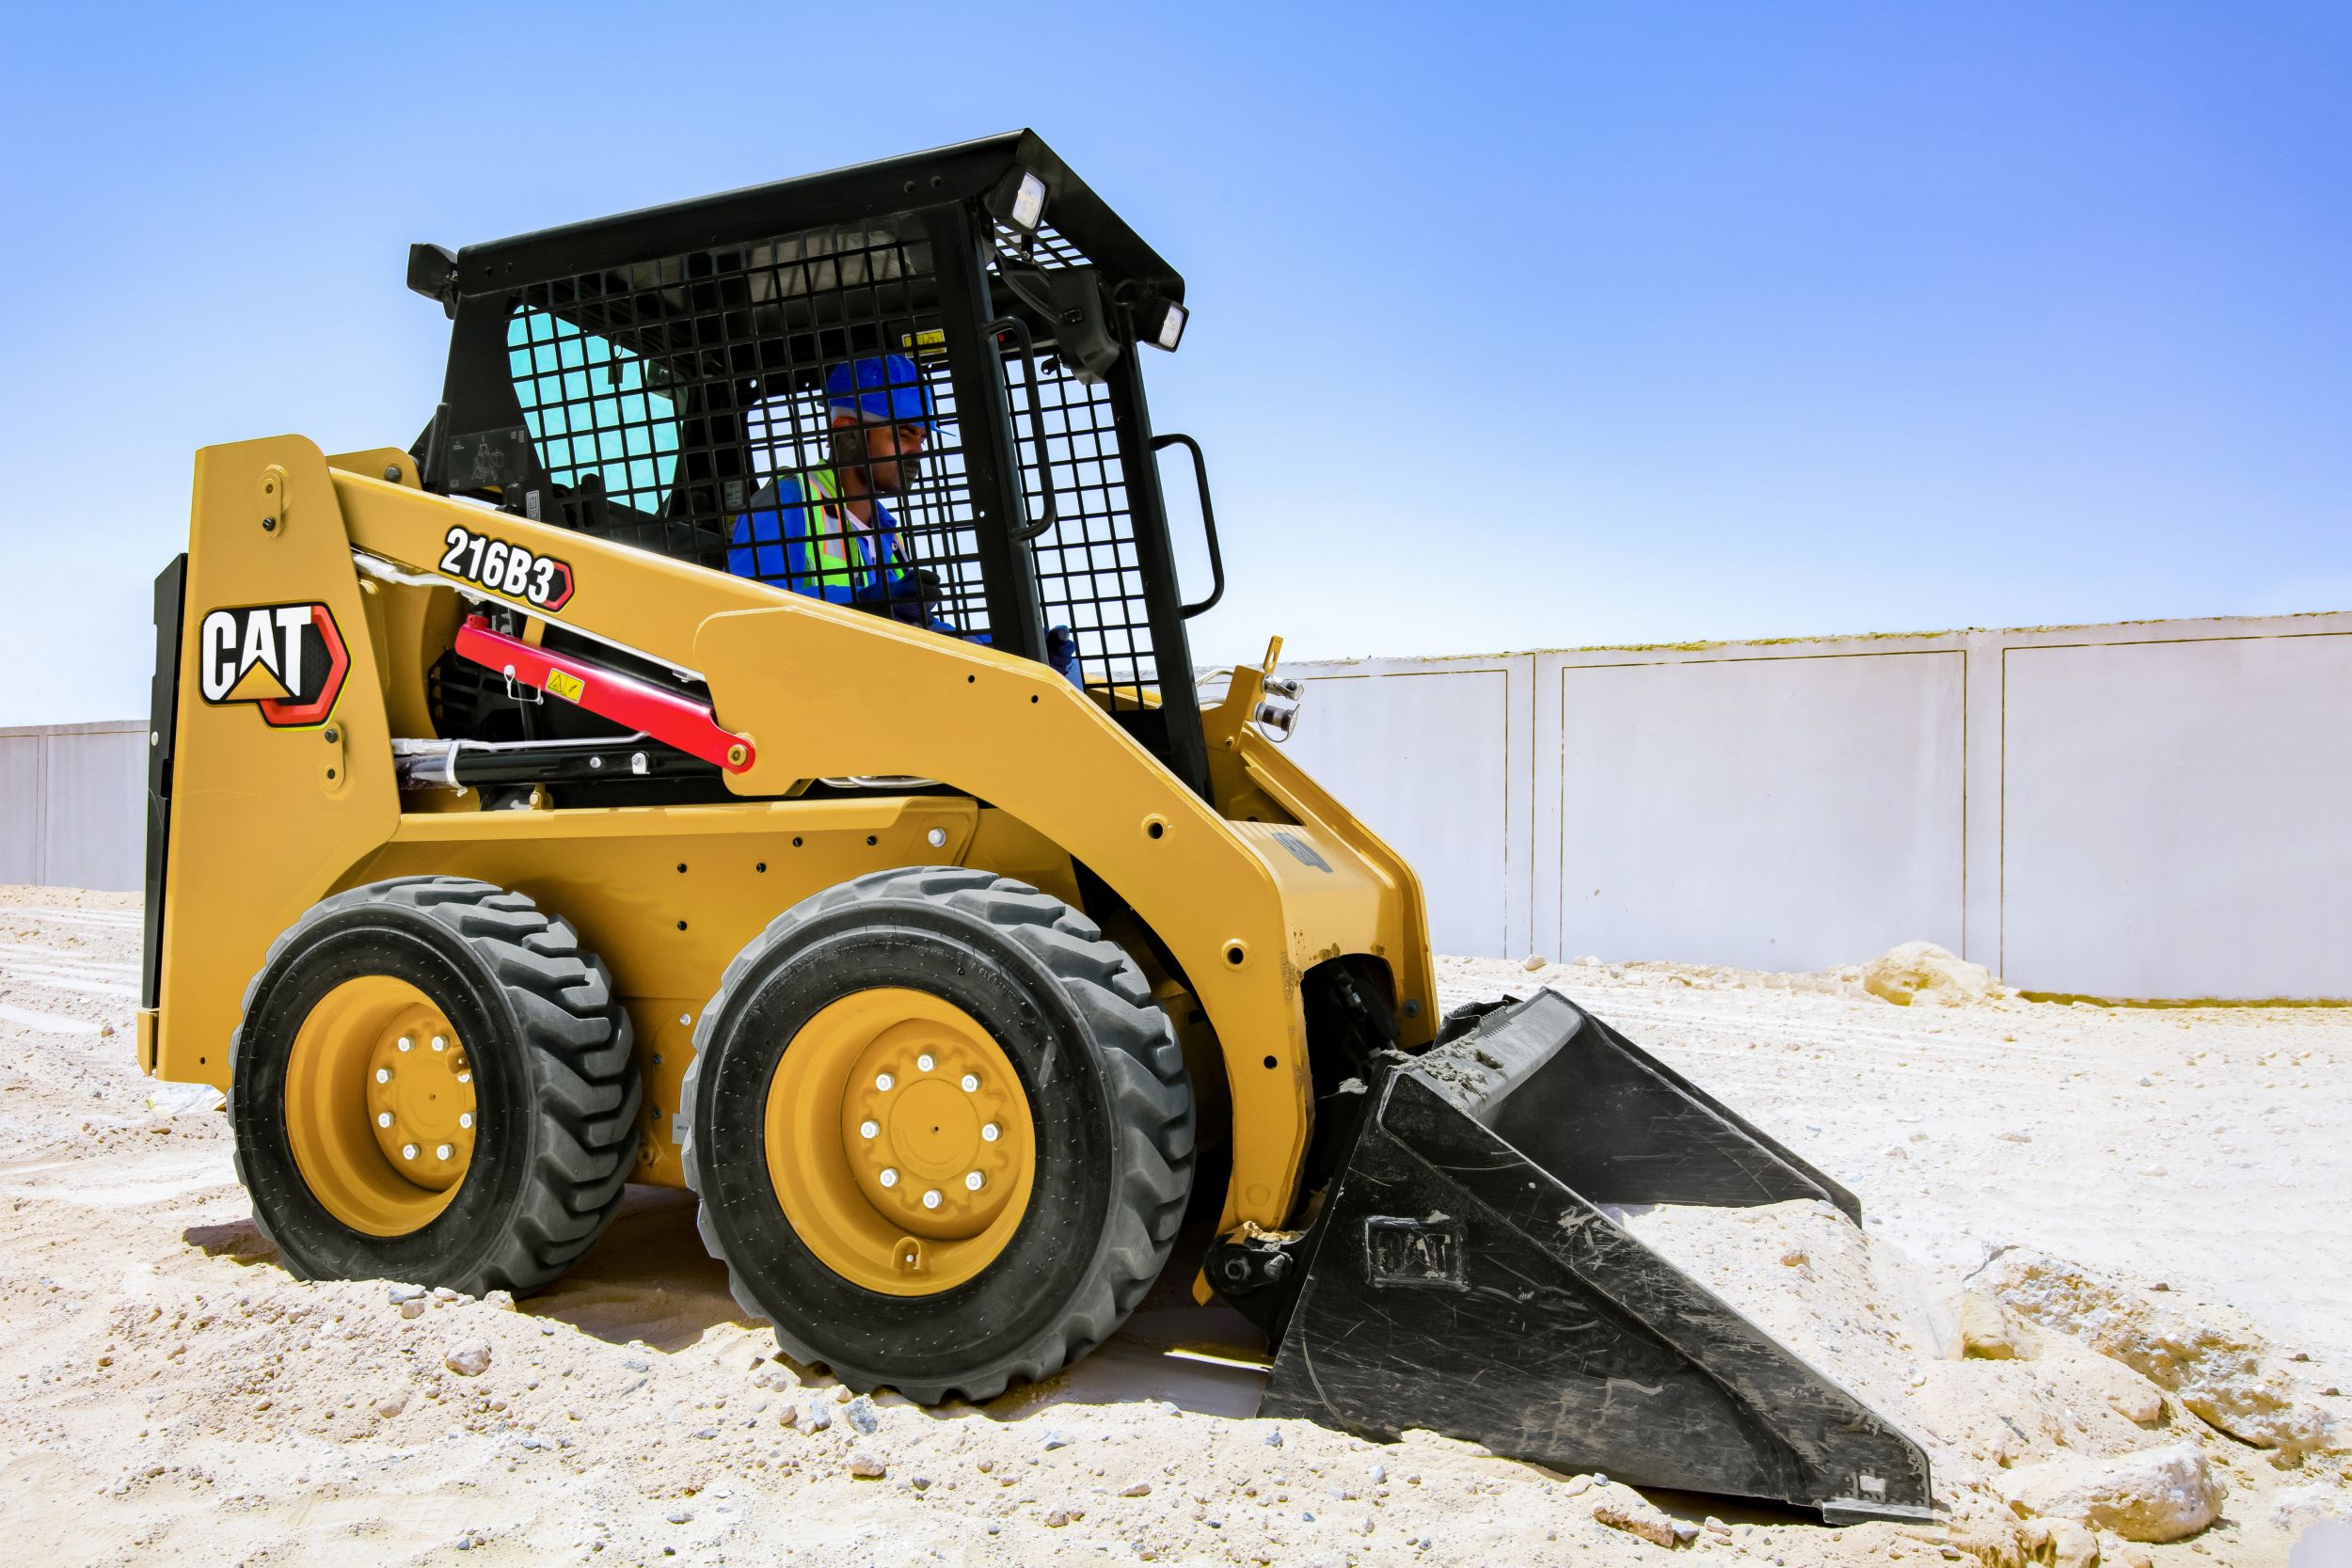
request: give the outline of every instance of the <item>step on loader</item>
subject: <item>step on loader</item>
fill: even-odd
[[[1270,653],[1203,700],[1185,631],[1225,586],[1200,446],[1152,424],[1142,363],[1183,341],[1184,280],[1033,134],[1022,133],[463,248],[413,247],[407,278],[451,323],[445,386],[415,445],[331,455],[291,435],[199,451],[188,550],[158,578],[140,1066],[224,1089],[254,1214],[293,1273],[528,1291],[551,1283],[598,1238],[629,1181],[691,1189],[707,1247],[787,1354],[858,1387],[977,1401],[1056,1372],[1111,1336],[1168,1262],[1200,1170],[1224,1183],[1197,1281],[1266,1330],[1275,1358],[1264,1407],[1374,1435],[1426,1427],[1551,1465],[1863,1516],[1925,1517],[1931,1480],[1915,1444],[1613,1222],[1607,1205],[1854,1200],[1821,1173],[1556,993],[1439,1019],[1421,887],[1411,868],[1279,749],[1301,699]],[[1190,600],[1178,580],[1163,462],[1204,529],[1209,584]]]

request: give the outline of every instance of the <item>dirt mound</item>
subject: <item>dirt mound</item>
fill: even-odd
[[[2002,1253],[1984,1269],[1979,1280],[2012,1314],[2074,1334],[2098,1352],[2137,1371],[2215,1429],[2252,1447],[2278,1450],[2287,1459],[2340,1445],[2334,1418],[2308,1398],[2287,1368],[2244,1316],[2220,1308],[2170,1305],[2171,1291],[2134,1291],[2116,1280],[2067,1260],[2023,1249]]]
[[[1964,960],[1931,942],[1912,942],[1901,944],[1862,966],[1859,977],[1864,990],[1883,1000],[1902,1006],[1927,1003],[1956,1006],[1981,1002],[2007,994],[1986,967]]]
[[[1738,1211],[1658,1208],[1627,1212],[1626,1226],[1922,1443],[1934,1468],[1938,1504],[1958,1544],[1991,1563],[2052,1558],[2057,1525],[2078,1526],[2106,1539],[2111,1560],[2125,1561],[2126,1542],[2171,1543],[2230,1520],[2233,1564],[2281,1560],[2292,1532],[2321,1513],[2318,1498],[2352,1499],[2351,1453],[2335,1447],[2326,1414],[2297,1400],[2259,1338],[2219,1307],[2146,1308],[2093,1271],[2040,1254],[2008,1253],[1965,1284],[1919,1266],[1887,1243],[1872,1241],[1826,1204],[1807,1202]],[[2265,1433],[2296,1433],[2302,1447],[2258,1459],[2235,1433],[2200,1418],[2190,1402],[2249,1413],[2239,1425]]]

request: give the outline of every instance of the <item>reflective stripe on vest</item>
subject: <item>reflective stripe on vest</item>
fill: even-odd
[[[854,592],[858,569],[870,569],[869,550],[862,539],[853,540],[854,531],[840,514],[838,483],[831,469],[818,468],[804,471],[800,477],[803,513],[808,524],[806,543],[814,567],[807,575],[822,589],[838,588],[848,594]]]

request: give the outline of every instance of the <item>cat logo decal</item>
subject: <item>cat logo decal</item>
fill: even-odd
[[[199,627],[198,659],[203,701],[211,705],[253,705],[271,727],[305,727],[324,723],[332,712],[349,669],[349,651],[327,607],[317,602],[216,609],[205,613]]]

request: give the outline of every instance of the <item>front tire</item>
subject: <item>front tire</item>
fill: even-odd
[[[253,1201],[255,1221],[301,1278],[391,1278],[481,1294],[497,1288],[521,1295],[552,1282],[593,1243],[615,1212],[633,1162],[641,1091],[628,1021],[600,961],[580,950],[570,926],[537,910],[527,896],[463,878],[417,877],[367,884],[324,899],[277,940],[246,991],[232,1046],[231,1119],[236,1171]]]
[[[1179,1045],[1135,962],[1078,911],[1025,884],[980,870],[931,866],[875,873],[818,894],[777,919],[733,960],[699,1022],[683,1095],[690,1115],[683,1164],[707,1245],[726,1266],[738,1303],[772,1322],[782,1349],[864,1391],[886,1384],[920,1402],[992,1398],[1016,1380],[1044,1378],[1089,1351],[1122,1323],[1164,1265],[1191,1191],[1193,1103]]]

